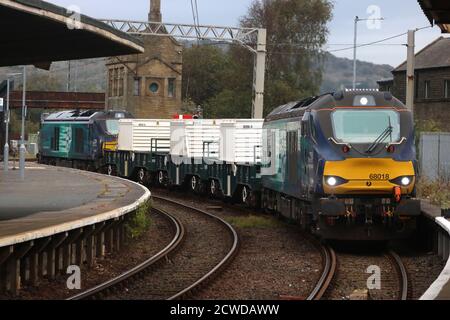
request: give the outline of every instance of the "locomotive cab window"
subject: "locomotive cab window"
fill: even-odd
[[[112,135],[118,135],[119,133],[119,121],[117,120],[106,120],[106,128],[108,133]]]
[[[400,117],[397,111],[391,110],[358,110],[344,109],[335,111],[332,114],[332,123],[334,135],[338,141],[346,143],[354,143],[367,144],[372,143],[380,137],[384,132],[388,132],[391,128],[391,132],[384,142],[398,142],[400,139]]]

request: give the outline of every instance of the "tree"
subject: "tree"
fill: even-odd
[[[197,105],[203,105],[209,99],[214,97],[222,91],[224,87],[224,73],[228,63],[228,55],[220,49],[212,45],[203,45],[201,46],[194,46],[190,48],[185,48],[183,56],[184,61],[183,72],[183,96],[186,100],[190,100]]]
[[[241,19],[241,26],[246,27],[263,27],[267,29],[268,38],[267,43],[267,65],[265,113],[269,112],[278,105],[308,96],[318,94],[322,78],[321,64],[316,62],[323,58],[321,51],[322,46],[326,43],[328,32],[327,23],[332,17],[333,4],[327,0],[254,0],[247,15]]]
[[[291,101],[299,100],[305,97],[318,94],[322,80],[322,70],[320,62],[322,58],[321,48],[326,42],[328,33],[327,24],[331,18],[333,5],[327,0],[254,0],[250,7],[248,12],[241,20],[241,27],[255,27],[266,28],[268,33],[265,105],[265,115],[278,106]],[[205,107],[205,117],[250,117],[251,109],[254,56],[249,50],[238,45],[231,45],[226,48],[213,47],[210,43],[206,46],[197,46],[186,50],[184,56],[183,87],[184,97]]]

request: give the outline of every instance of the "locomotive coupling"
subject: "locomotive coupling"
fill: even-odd
[[[344,217],[349,215],[349,207],[346,203],[351,199],[323,198],[319,202],[319,211],[321,216],[328,217]],[[420,199],[404,198],[397,202],[391,202],[392,212],[392,216],[413,217],[417,217],[421,215],[421,208]],[[368,211],[367,209],[370,208],[370,211],[378,212],[377,209],[380,208],[379,213],[385,212],[383,199],[376,198],[366,199],[356,198],[358,199],[353,199],[351,207],[352,215],[362,214]],[[358,208],[363,209],[365,210],[358,210]]]

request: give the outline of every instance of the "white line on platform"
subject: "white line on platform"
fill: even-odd
[[[438,278],[422,296],[419,300],[436,300],[439,296],[444,288],[450,281],[450,259],[449,259],[444,269]],[[436,218],[436,223],[442,227],[442,229],[450,234],[450,221],[442,217]]]

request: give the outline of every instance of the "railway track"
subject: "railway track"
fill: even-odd
[[[333,275],[327,285],[321,287],[321,283],[326,283],[323,279],[327,274],[328,270],[333,268],[326,268],[329,262],[325,262],[323,274],[320,281],[308,300],[318,300],[314,296],[314,292],[320,292],[319,289],[323,288],[321,297],[325,299],[337,300],[346,299],[366,299],[360,295],[356,291],[363,291],[369,287],[367,281],[372,274],[368,266],[376,266],[381,268],[381,288],[377,289],[370,289],[366,298],[376,300],[408,300],[411,295],[411,289],[406,268],[398,254],[392,250],[375,252],[370,254],[364,252],[341,252],[342,248],[339,253],[334,256],[331,260],[335,259],[339,262],[339,267],[335,267]],[[331,259],[325,256],[324,262]],[[356,293],[356,297],[351,293]]]
[[[200,288],[206,284],[225,267],[233,258],[237,252],[239,243],[237,234],[231,225],[220,218],[205,211],[190,206],[180,201],[171,200],[163,196],[152,196],[158,203],[152,210],[167,217],[172,223],[174,231],[174,236],[170,244],[160,252],[140,265],[105,283],[70,298],[75,300],[101,298],[107,298],[120,299],[122,296],[121,292],[127,287],[132,286],[136,278],[144,279],[149,287],[151,282],[146,280],[150,277],[159,277],[161,273],[172,276],[176,279],[185,278],[184,284],[164,292],[156,292],[161,286],[156,285],[156,289],[137,297],[141,299],[147,296],[151,298],[173,300],[189,298]],[[164,203],[170,207],[177,207],[194,214],[203,216],[226,229],[232,240],[227,252],[222,255],[222,259],[213,264],[210,259],[206,259],[207,269],[203,268],[201,272],[192,272],[180,267],[181,273],[177,274],[171,271],[178,266],[172,263],[176,259],[176,255],[183,254],[183,243],[197,239],[202,238],[202,233],[194,227],[195,221],[187,221],[182,212],[172,213],[172,209],[162,209],[159,202]],[[338,272],[338,256],[330,246],[319,243],[316,239],[311,239],[321,251],[323,269],[320,277],[315,286],[306,300],[320,300],[328,297],[328,291],[332,289],[333,280]],[[387,251],[384,256],[396,271],[399,291],[398,300],[408,300],[410,288],[406,269],[399,255],[392,251]],[[133,295],[133,288],[127,288],[125,296]],[[194,239],[189,239],[193,232],[198,234]],[[206,256],[200,256],[197,260],[204,259]]]
[[[172,223],[175,231],[175,235],[169,245],[160,252],[143,263],[111,280],[70,298],[69,300],[79,300],[100,298],[115,299],[159,299],[173,300],[189,298],[197,290],[206,284],[230,263],[238,251],[239,245],[238,235],[231,225],[220,218],[205,211],[197,209],[167,198],[152,196],[157,203],[152,210],[167,217]]]
[[[410,290],[409,281],[407,271],[399,255],[395,252],[391,250],[386,253],[387,256],[391,261],[397,272],[399,279],[399,287],[400,289],[398,298],[400,299],[398,300],[406,300],[409,298],[409,294]]]
[[[316,238],[309,236],[308,237],[321,252],[323,264],[322,274],[314,288],[306,300],[310,301],[315,300],[320,300],[327,296],[327,290],[332,289],[333,280],[338,272],[338,256],[332,247],[328,245],[320,243]],[[398,279],[399,288],[398,300],[407,300],[411,294],[411,287],[409,284],[408,274],[400,256],[395,252],[389,249],[384,255],[396,271]],[[238,211],[249,214],[254,213],[254,210],[241,206],[232,205],[225,203],[220,203],[219,206],[226,208],[230,208],[234,211]],[[195,197],[198,201],[205,200],[198,196]],[[295,297],[283,297],[287,299],[298,299]]]
[[[321,251],[323,262],[323,271],[319,280],[311,293],[306,300],[312,301],[313,300],[321,300],[325,293],[327,291],[331,284],[337,270],[337,260],[336,255],[333,249],[326,245],[321,245]]]
[[[332,247],[325,244],[320,243],[317,239],[309,235],[305,238],[309,239],[320,252],[322,257],[322,263],[323,267],[321,275],[315,286],[306,300],[310,301],[317,300],[321,300],[330,286],[335,275],[337,271],[337,259],[336,254]],[[220,207],[231,209],[235,212],[237,211],[242,212],[248,214],[254,214],[254,210],[251,210],[245,207],[241,206],[232,205],[224,203],[219,203]],[[282,299],[289,300],[304,300],[304,298],[301,299],[297,297],[286,296],[282,296]],[[195,197],[199,200],[205,200],[200,197]],[[214,201],[208,200],[206,201],[211,201],[212,205],[215,204]],[[184,199],[180,201],[187,201]]]

